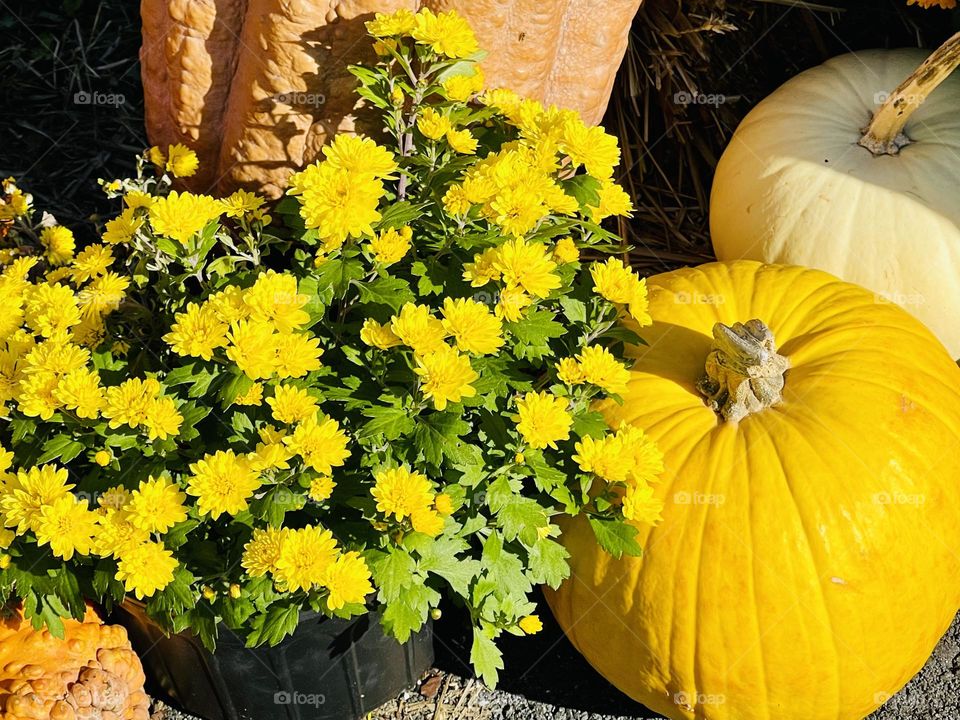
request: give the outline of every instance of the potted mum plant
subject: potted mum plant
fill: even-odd
[[[605,217],[630,213],[630,200],[611,178],[620,155],[615,139],[569,112],[484,87],[476,42],[461,17],[427,11],[379,15],[368,24],[380,61],[354,69],[361,97],[382,114],[384,141],[341,135],[323,150],[323,159],[291,177],[289,196],[268,213],[262,199],[241,190],[224,199],[171,190],[171,180],[196,172],[196,157],[185,147],[153,148],[141,158],[137,177],[103,184],[125,206],[96,243],[77,252],[68,230],[36,217],[21,190],[7,186],[0,217],[8,217],[0,295],[12,310],[0,320],[0,399],[8,420],[0,430],[0,516],[3,526],[0,593],[22,599],[27,617],[57,633],[61,618],[82,612],[84,597],[126,609],[134,636],[159,644],[144,662],[188,710],[227,717],[240,711],[270,718],[285,699],[329,693],[329,679],[318,678],[319,654],[332,645],[352,646],[371,623],[402,644],[421,635],[444,592],[464,607],[473,624],[472,663],[491,685],[502,665],[496,638],[540,629],[531,592],[536,584],[558,585],[569,573],[556,519],[586,513],[602,547],[613,554],[638,553],[635,525],[659,519],[650,486],[662,468],[658,450],[638,429],[609,427],[591,405],[599,397],[617,397],[630,378],[622,359],[625,344],[642,342],[635,331],[648,322],[645,283],[614,254],[622,241],[599,225]],[[249,668],[220,661],[240,645],[281,650],[283,662],[307,669],[314,684],[282,675],[269,689],[249,686]],[[207,678],[244,707],[190,707],[198,678]],[[201,670],[174,676],[187,636]],[[315,630],[329,637],[336,621],[346,628],[337,642],[306,641]],[[325,707],[316,716],[356,714],[358,707]],[[609,473],[609,465],[633,468],[631,473]]]

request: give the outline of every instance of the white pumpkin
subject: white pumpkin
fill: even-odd
[[[790,80],[752,110],[738,127],[718,165],[711,196],[710,222],[714,251],[720,260],[750,259],[819,268],[874,291],[879,302],[895,302],[906,308],[935,332],[954,358],[960,357],[960,76],[947,77],[960,61],[960,33],[924,61],[925,52],[917,50],[872,50],[837,57]]]

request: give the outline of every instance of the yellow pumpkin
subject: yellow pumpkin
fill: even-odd
[[[648,279],[653,326],[642,329],[649,346],[634,349],[635,363],[623,405],[608,403],[601,407],[611,427],[625,422],[644,429],[664,453],[666,470],[655,492],[665,505],[661,523],[637,528],[643,556],[616,559],[600,550],[585,519],[564,526],[563,541],[571,556],[572,576],[547,599],[568,637],[593,666],[625,693],[674,720],[851,720],[868,715],[921,668],[960,605],[960,371],[934,336],[899,306],[876,303],[873,293],[817,270],[740,261],[678,270]]]
[[[900,304],[933,329],[955,359],[960,355],[960,204],[957,200],[960,165],[960,76],[947,77],[960,61],[959,34],[923,62],[925,52],[916,49],[862,51],[838,57],[793,78],[754,108],[736,130],[718,165],[711,196],[710,225],[715,254],[719,260],[751,259],[816,267],[875,291],[879,299]]]

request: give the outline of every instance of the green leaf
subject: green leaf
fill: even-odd
[[[436,574],[448,582],[455,593],[465,598],[469,596],[469,586],[471,582],[481,571],[481,566],[479,561],[473,558],[458,556],[468,547],[467,543],[460,538],[446,537],[441,536],[434,541],[426,545],[420,550],[421,558],[419,565],[420,570]]]
[[[589,410],[585,410],[574,415],[572,429],[580,438],[588,436],[596,438],[600,438],[609,430],[609,426],[601,413]]]
[[[255,381],[250,378],[236,369],[231,375],[229,379],[220,391],[219,396],[224,410],[230,407],[237,397],[248,391],[253,385]]]
[[[541,345],[551,338],[562,337],[567,332],[563,325],[554,320],[554,313],[541,309],[535,309],[519,322],[510,322],[506,323],[507,328],[517,340],[533,345]]]
[[[461,419],[455,412],[438,412],[418,418],[414,432],[415,443],[423,451],[425,460],[435,466],[439,466],[444,456],[448,457],[455,463],[463,459],[465,454],[461,451],[459,437],[470,431],[470,425]]]
[[[638,531],[635,527],[619,520],[598,518],[590,518],[589,521],[598,542],[603,549],[617,560],[625,554],[629,556],[638,556],[642,555],[642,549],[635,539]]]
[[[373,578],[380,591],[379,598],[385,602],[394,602],[415,582],[415,562],[411,555],[403,549],[392,548],[386,552],[379,552],[376,558],[370,562],[370,567]]]
[[[418,281],[417,290],[420,296],[439,295],[443,294],[444,290],[444,279],[449,273],[448,269],[443,266],[432,257],[425,262],[419,261],[414,262],[411,267],[412,274],[419,279]]]
[[[586,305],[583,301],[567,295],[559,298],[559,303],[563,311],[564,316],[573,323],[586,323],[587,319],[587,310]]]
[[[42,452],[39,458],[34,462],[38,465],[50,462],[59,458],[63,463],[67,463],[83,451],[84,446],[69,435],[65,434],[61,434],[47,440],[42,447]]]
[[[528,563],[533,582],[540,584],[545,584],[555,589],[559,587],[560,583],[570,575],[570,570],[567,560],[569,554],[564,547],[554,540],[545,538],[533,545],[529,552]]]
[[[374,406],[363,409],[363,415],[371,419],[363,427],[357,437],[364,438],[371,437],[381,434],[388,440],[395,440],[414,431],[414,421],[409,411],[403,408],[387,406]]]
[[[566,193],[576,198],[580,206],[581,210],[586,210],[590,206],[596,207],[599,202],[599,192],[601,185],[599,181],[587,174],[582,174],[561,183]]]
[[[473,666],[486,685],[491,688],[496,686],[498,679],[498,672],[504,668],[502,654],[492,638],[487,636],[481,628],[474,626],[473,631],[473,639],[470,658]]]
[[[255,608],[253,604],[249,599],[242,597],[234,599],[234,598],[227,596],[222,603],[222,614],[224,622],[228,628],[239,630],[251,615],[255,612]]]
[[[404,304],[415,301],[415,297],[408,283],[404,280],[395,277],[383,276],[370,282],[359,285],[360,297],[361,302],[366,303],[385,305],[398,312]]]
[[[251,630],[246,640],[246,646],[250,648],[265,644],[275,646],[285,638],[294,632],[299,622],[300,604],[291,600],[273,604],[265,613],[254,615],[251,624]]]
[[[406,588],[400,597],[392,602],[387,603],[382,616],[382,624],[387,631],[401,643],[406,642],[409,638],[411,633],[419,631],[426,620],[430,607],[436,605],[440,598],[439,593],[422,583],[415,583]]]
[[[325,261],[315,272],[317,292],[321,297],[325,297],[325,292],[330,291],[330,296],[327,302],[334,296],[343,296],[350,282],[364,276],[364,270],[362,262],[356,258],[346,259],[335,258]]]
[[[380,221],[378,225],[378,229],[394,228],[398,228],[408,224],[421,217],[423,211],[427,204],[415,204],[408,201],[399,201],[390,205],[383,213]]]
[[[493,531],[484,543],[481,560],[487,576],[496,586],[500,595],[521,595],[525,598],[532,589],[532,585],[525,575],[523,569],[523,563],[519,557],[504,547],[503,537],[499,531]]]

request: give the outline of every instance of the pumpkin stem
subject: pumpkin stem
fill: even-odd
[[[760,411],[781,401],[784,382],[784,374],[789,367],[789,359],[777,353],[773,333],[761,320],[753,319],[745,323],[735,323],[732,327],[717,322],[713,328],[714,344],[705,364],[706,375],[697,382],[697,388],[705,397],[709,406],[726,421],[737,422],[749,414]]]
[[[935,51],[909,76],[889,96],[873,116],[872,120],[864,130],[858,144],[876,155],[895,155],[911,141],[903,132],[906,124],[914,112],[926,99],[960,64],[960,32],[949,39]]]

